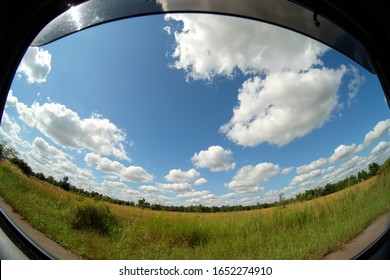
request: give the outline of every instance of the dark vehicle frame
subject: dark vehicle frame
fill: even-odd
[[[0,119],[2,114],[10,87],[20,62],[29,46],[34,45],[41,45],[79,30],[72,28],[60,32],[44,29],[47,24],[70,8],[79,4],[92,5],[97,2],[106,4],[101,7],[99,13],[107,12],[112,14],[98,22],[91,22],[86,24],[85,28],[117,19],[145,15],[172,12],[198,12],[224,14],[243,17],[272,23],[299,32],[322,42],[346,55],[370,71],[378,76],[388,103],[390,106],[390,18],[382,1],[376,0],[351,0],[347,1],[331,0],[239,0],[120,0],[116,1],[94,0],[89,1],[81,0],[31,0],[23,2],[12,0],[1,0],[0,16]],[[34,243],[31,239],[16,227],[3,211],[0,211],[0,227],[29,259],[53,259],[54,257]],[[353,259],[369,259],[388,242],[390,235],[389,229],[378,239],[359,254]],[[122,6],[120,10],[106,3],[120,2]],[[61,21],[57,21],[57,27],[61,25]],[[124,5],[129,10],[123,10]],[[164,1],[166,7],[161,6]]]

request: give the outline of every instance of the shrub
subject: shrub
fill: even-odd
[[[89,203],[85,203],[80,205],[76,208],[75,214],[72,221],[72,228],[80,230],[88,230],[95,231],[101,234],[109,235],[113,233],[119,226],[118,220],[115,215],[107,206]]]
[[[10,160],[14,165],[18,166],[18,167],[25,175],[30,176],[34,175],[34,174],[30,166],[24,161],[23,160],[16,157],[12,158]]]
[[[193,248],[207,244],[210,238],[210,228],[205,224],[200,221],[193,220],[195,221],[182,221],[174,223],[170,228],[169,231],[170,242],[172,246],[185,246]]]

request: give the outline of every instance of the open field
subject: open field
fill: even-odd
[[[19,213],[38,229],[60,244],[86,259],[319,259],[355,237],[377,217],[390,210],[390,173],[380,175],[336,193],[310,201],[279,207],[258,210],[222,213],[184,213],[155,211],[95,201],[66,191],[34,178],[30,178],[21,173],[16,167],[6,161],[0,161],[0,195]],[[101,227],[95,228],[86,226],[81,217],[89,213],[101,215],[99,219],[105,221]]]

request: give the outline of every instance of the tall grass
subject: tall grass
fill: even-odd
[[[355,237],[380,215],[390,210],[390,174],[384,174],[334,194],[307,202],[287,205],[286,207],[241,212],[200,214],[186,213],[158,212],[131,207],[98,202],[69,193],[45,183],[25,176],[8,163],[2,162],[0,166],[0,195],[32,224],[65,247],[87,259],[319,259],[328,253],[337,249],[345,243]],[[77,220],[82,221],[82,226],[74,226]]]
[[[79,230],[91,230],[106,235],[110,235],[116,231],[119,227],[119,223],[114,213],[110,210],[108,206],[104,205],[98,205],[91,203],[81,203],[77,208],[71,222],[72,228]]]

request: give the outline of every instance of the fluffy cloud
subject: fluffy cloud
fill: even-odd
[[[64,105],[56,103],[46,103],[42,105],[35,103],[30,107],[20,102],[16,102],[16,107],[20,119],[24,121],[29,127],[35,127],[57,144],[63,147],[78,148],[85,148],[97,154],[112,155],[120,159],[126,160],[130,160],[126,153],[124,146],[126,134],[115,125],[107,119],[95,114],[88,118],[81,119],[76,112],[69,109]]]
[[[7,113],[5,111],[2,116],[1,123],[1,127],[8,130],[11,129],[12,125],[12,122],[9,117]],[[19,126],[18,131],[20,131],[20,127]]]
[[[172,182],[179,183],[183,183],[187,182],[188,183],[193,181],[199,178],[201,174],[194,169],[190,169],[187,171],[183,171],[180,169],[173,169],[169,171],[169,174],[164,177],[167,181]]]
[[[24,141],[20,138],[19,134],[21,130],[20,126],[15,122],[11,120],[11,119],[6,112],[3,112],[3,115],[1,120],[0,133],[0,139],[5,141],[14,148],[16,148],[15,144],[17,143],[20,144]]]
[[[181,23],[180,28],[174,27],[169,30],[176,29],[175,35],[176,46],[172,56],[175,60],[173,67],[185,70],[190,78],[210,80],[215,76],[222,75],[231,77],[236,69],[244,73],[287,70],[296,71],[305,70],[314,65],[322,65],[318,57],[324,53],[328,48],[312,39],[278,27],[253,21],[231,17],[202,14],[169,14],[164,17],[168,21]]]
[[[390,152],[390,142],[381,141],[373,148],[370,154],[370,163],[373,162],[382,163],[386,160],[388,159]]]
[[[195,153],[191,159],[194,165],[199,168],[207,168],[214,172],[228,171],[229,170],[234,169],[236,164],[233,162],[231,162],[232,156],[232,150],[226,150],[220,146],[210,146],[207,150],[203,150],[198,153]]]
[[[349,146],[344,145],[340,145],[335,149],[333,154],[332,155],[329,159],[330,163],[334,163],[340,160],[351,157],[356,151],[357,149],[356,144],[353,144]]]
[[[382,141],[378,143],[377,146],[375,146],[372,150],[371,154],[381,154],[383,153],[390,148],[390,142],[388,142]]]
[[[102,194],[114,198],[126,201],[137,201],[141,199],[141,195],[142,195],[140,191],[131,189],[129,186],[121,182],[113,181],[108,181],[104,180],[101,184],[100,186],[96,186],[93,191],[97,191]]]
[[[135,182],[149,182],[153,181],[153,176],[145,171],[142,167],[138,166],[128,166],[121,170],[119,176],[121,180]]]
[[[313,170],[308,173],[307,173],[294,177],[290,183],[290,186],[294,186],[300,184],[298,185],[305,186],[311,184],[312,184],[315,182],[311,179],[318,177],[322,175],[324,171],[319,169],[315,170]]]
[[[196,187],[197,186],[208,183],[207,179],[203,178],[201,178],[197,179],[194,183]]]
[[[163,191],[159,188],[155,186],[149,185],[143,185],[139,187],[139,189],[145,192],[150,193],[154,193],[161,192]]]
[[[119,177],[121,181],[127,181],[140,183],[145,182],[149,182],[153,181],[153,176],[145,171],[142,167],[136,166],[130,166],[126,167],[119,162],[110,160],[110,159],[102,157],[99,155],[93,153],[89,153],[85,156],[84,161],[89,165],[96,165],[96,169],[106,173],[115,175]]]
[[[0,141],[5,141],[9,147],[14,149],[18,151],[19,149],[20,151],[20,146],[24,148],[28,148],[30,147],[30,143],[25,140],[22,139],[19,134],[21,132],[21,128],[17,122],[10,118],[8,114],[4,111],[2,116],[0,130]]]
[[[208,191],[192,191],[194,192],[190,192],[182,194],[179,194],[175,197],[178,198],[195,198],[208,197],[211,193]]]
[[[351,106],[352,101],[356,96],[360,88],[365,81],[365,77],[360,75],[358,68],[351,66],[349,72],[351,72],[353,76],[353,78],[349,81],[348,86],[348,91],[349,89],[348,96],[348,105]]]
[[[388,120],[381,121],[376,124],[372,131],[368,132],[365,136],[363,144],[362,143],[363,147],[366,147],[377,141],[380,138],[387,132],[389,132],[390,126],[390,119],[386,119]]]
[[[37,47],[30,47],[25,54],[18,68],[17,73],[21,73],[25,74],[29,83],[41,83],[46,82],[46,79],[51,69],[51,54],[46,50],[41,49]]]
[[[97,154],[89,153],[85,156],[85,162],[89,165],[97,165],[96,168],[98,170],[107,173],[120,173],[124,168],[124,166],[120,163],[116,161],[113,161],[107,158],[103,158]]]
[[[323,178],[316,183],[319,185],[324,185],[328,183],[333,183],[341,180],[352,175],[356,175],[357,173],[363,169],[367,169],[368,165],[370,161],[369,157],[355,156],[352,157],[352,158],[342,164],[336,169],[332,172],[323,176]]]
[[[388,120],[379,121],[372,130],[368,132],[365,136],[363,143],[359,145],[353,144],[348,146],[346,145],[340,145],[335,149],[333,154],[329,158],[329,163],[334,163],[338,161],[343,159],[352,157],[355,153],[363,151],[365,148],[379,140],[382,137],[390,130],[390,119],[386,119]],[[386,142],[382,142],[377,145],[372,151],[377,150],[384,146]]]
[[[284,175],[286,175],[290,173],[294,168],[295,167],[288,167],[286,168],[285,168],[280,172]]]
[[[118,197],[118,195],[115,195],[115,193],[119,192],[120,193],[124,193],[128,195],[136,195],[140,194],[140,192],[136,190],[131,189],[129,186],[121,182],[111,181],[106,181],[106,180],[102,182],[101,186],[104,190],[105,193],[110,194],[114,194],[114,196]],[[119,195],[119,199],[124,197]]]
[[[127,185],[121,182],[111,181],[104,180],[102,183],[102,186],[105,187],[110,188],[127,189],[128,187]]]
[[[39,154],[43,157],[48,159],[52,158],[56,158],[58,160],[67,158],[66,157],[64,153],[53,146],[49,145],[43,138],[40,137],[36,137],[32,144],[33,149],[39,150]]]
[[[35,172],[41,172],[47,176],[52,176],[58,180],[63,178],[64,176],[68,176],[72,184],[81,188],[85,189],[96,186],[92,172],[87,169],[81,168],[76,165],[69,159],[67,154],[46,142],[42,137],[36,137],[30,147],[28,152],[23,152],[21,155],[29,164]]]
[[[189,183],[157,183],[156,185],[164,191],[167,192],[188,192],[192,190],[192,185]]]
[[[333,70],[322,67],[323,63],[320,58],[329,48],[309,38],[279,27],[245,19],[203,14],[171,14],[164,17],[171,24],[168,34],[174,36],[176,45],[172,56],[174,60],[172,67],[186,71],[187,78],[211,80],[216,76],[233,77],[237,71],[254,76],[243,84],[238,95],[239,104],[234,110],[232,119],[220,128],[221,132],[226,134],[230,140],[240,145],[253,147],[263,142],[267,142],[281,146],[286,145],[298,137],[302,137],[313,130],[322,126],[327,121],[338,104],[337,94],[343,77],[347,70],[344,66]],[[352,65],[348,71],[353,77],[348,86],[351,100],[356,94],[358,89],[364,80]]]
[[[297,174],[303,174],[308,173],[312,171],[320,168],[327,164],[328,160],[324,158],[321,158],[317,160],[312,162],[309,164],[298,167],[297,168],[296,170]]]
[[[282,147],[298,137],[302,137],[314,129],[322,126],[324,122],[328,120],[338,101],[337,92],[341,83],[342,77],[345,71],[345,66],[337,70],[325,69],[313,69],[303,72],[279,72],[270,74],[263,79],[256,77],[248,79],[242,86],[238,95],[239,104],[233,111],[233,116],[229,122],[221,127],[220,131],[226,134],[231,140],[240,145],[253,147],[263,142],[268,142]]]
[[[240,168],[236,174],[230,182],[226,184],[226,188],[227,187],[241,194],[249,194],[258,192],[264,189],[260,185],[260,181],[267,181],[271,177],[279,173],[280,169],[279,165],[275,165],[271,163],[261,163],[254,166],[250,165]]]
[[[11,89],[8,94],[5,106],[8,107],[15,107],[18,102],[17,96],[16,98],[13,94],[13,92]]]

